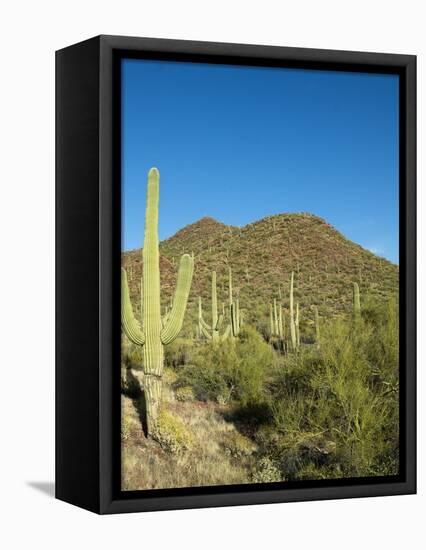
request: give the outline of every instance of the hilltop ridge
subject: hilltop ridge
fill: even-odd
[[[207,216],[184,227],[169,238],[160,243],[162,300],[163,305],[168,304],[174,291],[179,259],[183,253],[194,253],[195,267],[186,322],[192,323],[196,316],[196,300],[201,295],[207,312],[210,301],[211,271],[216,270],[217,276],[219,301],[227,304],[228,266],[232,267],[234,291],[239,295],[241,306],[250,322],[266,322],[269,312],[269,304],[274,298],[281,299],[285,308],[288,300],[288,285],[291,271],[295,271],[295,295],[306,317],[311,316],[310,308],[314,303],[324,315],[338,315],[350,309],[353,282],[358,282],[362,297],[368,295],[382,297],[395,293],[398,289],[399,271],[397,266],[365,249],[346,238],[323,218],[307,213],[285,213],[266,217],[241,227],[227,225]],[[140,250],[123,252],[123,264],[129,271],[129,282],[131,293],[136,302],[140,300],[138,287],[142,271],[142,262]]]

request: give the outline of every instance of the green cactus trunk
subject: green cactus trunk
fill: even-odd
[[[315,319],[315,326],[316,340],[317,346],[319,349],[320,345],[320,334],[319,317],[318,308],[317,306],[313,306]]]
[[[278,336],[279,334],[279,328],[277,307],[277,303],[275,297],[273,302],[274,312],[274,334]]]
[[[295,320],[296,338],[296,344],[298,350],[300,346],[300,334],[299,315],[299,302],[297,302],[296,305],[296,316]]]
[[[294,272],[291,273],[290,290],[290,332],[292,351],[296,351],[297,347],[296,330],[294,314],[294,294],[293,296],[294,288]]]
[[[240,319],[239,302],[239,298],[234,302],[233,298],[232,277],[232,270],[229,266],[229,301],[231,324],[231,331],[232,337],[237,337],[240,331]]]
[[[192,280],[193,268],[193,258],[187,254],[182,256],[180,264],[175,295],[172,308],[162,321],[161,314],[158,226],[159,184],[159,173],[156,168],[152,168],[148,175],[145,221],[145,229],[144,244],[142,253],[143,261],[143,279],[141,287],[141,305],[143,321],[142,327],[134,316],[127,280],[126,270],[122,269],[122,305],[121,309],[122,327],[127,337],[136,345],[143,346],[144,395],[145,395],[147,430],[148,435],[156,436],[158,428],[158,416],[161,399],[162,378],[164,363],[164,346],[172,342],[177,336],[181,330]]]
[[[215,341],[219,338],[219,331],[217,330],[218,320],[217,297],[216,273],[213,270],[212,277],[212,281],[211,285],[212,285],[211,291],[212,295],[212,327],[214,327],[214,330],[212,330],[212,336]]]
[[[360,296],[359,285],[355,282],[353,284],[353,314],[355,318],[357,318],[361,315]]]
[[[278,333],[281,340],[284,340],[284,332],[283,321],[282,306],[280,303],[279,311],[279,315],[278,324],[279,322],[278,329]]]

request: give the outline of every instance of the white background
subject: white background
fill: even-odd
[[[418,54],[418,91],[419,211],[425,212],[424,167],[425,23],[421,0],[292,1],[202,0],[121,0],[15,1],[2,4],[0,19],[1,63],[0,100],[0,242],[1,260],[0,309],[2,316],[0,390],[0,508],[0,543],[3,548],[143,548],[310,548],[314,549],[425,548],[424,471],[420,463],[419,496],[412,496],[168,512],[100,517],[55,500],[45,492],[51,492],[54,472],[54,50],[101,33],[141,36]],[[424,462],[424,348],[419,350],[419,457]],[[419,288],[419,323],[424,332],[425,291]],[[424,268],[424,241],[420,240],[419,263]],[[425,217],[419,219],[419,236],[425,235]]]

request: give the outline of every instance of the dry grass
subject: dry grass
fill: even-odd
[[[238,484],[251,482],[255,466],[256,445],[249,439],[237,431],[234,424],[223,419],[229,409],[214,403],[190,402],[181,402],[176,400],[170,387],[166,384],[163,395],[165,401],[164,406],[169,416],[176,418],[191,435],[191,447],[173,453],[168,445],[163,447],[157,442],[146,438],[143,432],[135,401],[122,395],[122,490],[138,490],[158,488],[167,488]]]

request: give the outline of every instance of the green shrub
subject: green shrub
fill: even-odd
[[[158,429],[154,437],[166,451],[175,454],[179,454],[189,449],[193,446],[194,440],[193,435],[184,424],[177,416],[171,414],[164,409],[159,412]]]
[[[194,365],[185,365],[179,374],[179,385],[192,387],[197,398],[201,400],[212,400],[223,404],[234,400],[244,406],[260,403],[265,400],[266,382],[274,363],[274,354],[270,347],[253,328],[243,327],[237,339],[228,339],[223,342],[210,342],[199,346],[193,357]]]
[[[285,481],[284,480],[281,475],[280,470],[277,466],[274,461],[267,457],[263,457],[259,462],[255,471],[252,476],[252,481],[255,483],[269,483],[281,481]]]
[[[178,338],[168,345],[164,347],[164,352],[165,356],[164,361],[165,365],[171,368],[175,368],[180,367],[191,362],[191,355],[193,348],[193,343],[191,339]]]
[[[177,400],[177,401],[184,402],[191,402],[195,400],[195,397],[194,392],[191,386],[181,386],[183,387],[178,387],[175,391],[175,396]]]
[[[274,397],[270,404],[274,430],[262,432],[263,442],[271,456],[280,463],[281,471],[289,478],[305,479],[319,472],[327,472],[328,477],[344,477],[382,475],[396,472],[398,468],[398,335],[396,303],[392,300],[386,304],[370,304],[357,322],[347,319],[334,319],[322,325],[321,350],[304,352],[288,358],[285,369],[277,374],[273,387]]]
[[[245,327],[240,333],[239,339],[236,344],[236,351],[238,358],[238,367],[235,371],[234,376],[234,382],[235,388],[234,397],[242,406],[253,405],[264,402],[266,397],[265,393],[267,377],[272,371],[274,364],[274,355],[269,345],[264,342],[262,338],[256,330],[250,327]]]
[[[126,416],[124,415],[121,421],[121,437],[122,441],[128,441],[130,438],[130,419]]]
[[[256,445],[248,438],[236,431],[231,431],[224,434],[223,438],[221,443],[226,453],[235,458],[239,458],[249,456],[256,450]]]

